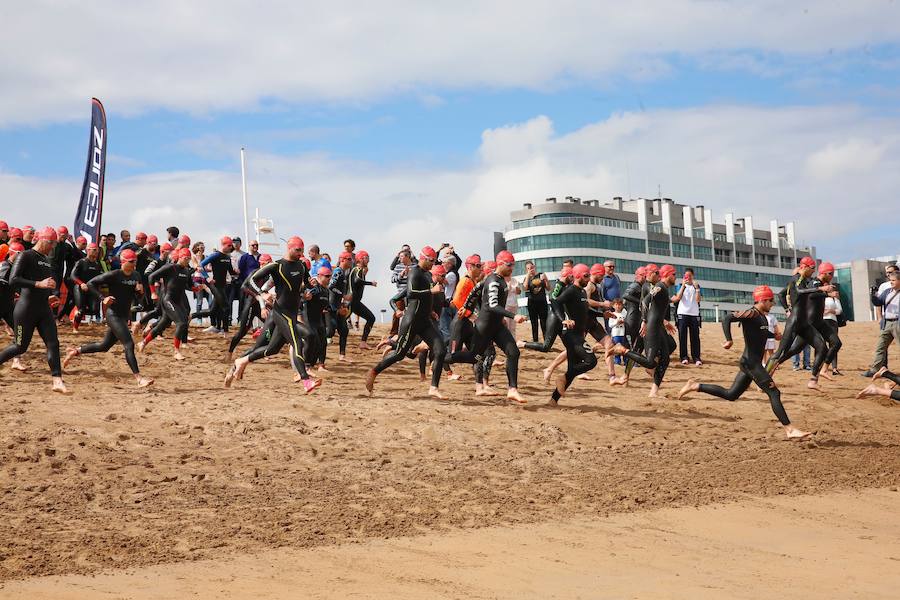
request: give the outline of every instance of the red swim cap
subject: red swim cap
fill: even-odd
[[[435,261],[437,258],[437,253],[433,248],[429,246],[424,246],[420,252],[420,257],[419,255],[420,260],[428,260]]]
[[[287,242],[287,250],[296,249],[305,249],[304,241],[298,236],[294,236],[289,238]]]
[[[95,242],[93,242],[87,245],[87,250],[99,250],[99,247],[97,243]]]
[[[223,236],[220,240],[220,245],[223,246],[234,246],[232,238],[226,235],[227,236]]]
[[[483,266],[483,272],[485,276],[492,274],[496,268],[496,261],[486,261]]]
[[[573,269],[572,271],[572,267],[566,266],[565,266],[561,269],[560,274],[560,279],[565,279],[572,275]]]
[[[754,302],[759,302],[765,300],[774,300],[774,293],[770,287],[766,285],[760,285],[755,288],[753,292],[753,298]]]
[[[835,269],[834,265],[829,262],[822,262],[819,266],[819,274],[830,273],[834,273]]]
[[[137,258],[136,253],[130,249],[126,249],[121,252],[119,256],[120,262],[135,262]]]
[[[478,265],[482,263],[480,255],[474,254],[466,258],[465,262],[465,266],[471,266]]]
[[[503,263],[507,265],[512,265],[516,262],[513,254],[508,251],[504,250],[497,254],[496,259],[496,263]]]
[[[135,241],[138,242],[142,240],[146,242],[148,238],[147,234],[144,232],[138,232],[135,237]]]
[[[645,274],[649,275],[651,273],[655,272],[659,272],[659,268],[656,264],[652,263],[649,264],[648,264],[644,267],[645,271]]]
[[[590,275],[600,275],[605,274],[605,267],[598,263],[594,263],[590,268]]]
[[[171,243],[169,242],[165,242],[160,248],[160,253],[168,252],[172,251],[173,247]]]
[[[341,260],[353,260],[353,254],[349,252],[345,251],[340,253],[338,259]]]
[[[363,250],[359,250],[356,255],[356,259],[359,261],[360,260],[368,259],[370,258],[368,252]]]
[[[261,266],[272,262],[272,258],[271,255],[267,254],[261,254],[259,258],[259,263]]]
[[[645,267],[638,267],[635,271],[635,276],[645,276],[646,272]]]
[[[9,245],[9,252],[23,252],[25,249],[24,245],[18,242],[14,242],[10,244]]]
[[[178,252],[176,260],[180,260],[186,258],[190,259],[192,255],[190,249],[183,247]]]
[[[35,232],[35,227],[31,225],[26,225],[22,228],[24,232],[25,231],[28,231]]]
[[[7,222],[0,220],[0,231],[8,231],[9,229]]]
[[[154,244],[152,245],[158,244],[158,238],[156,235],[150,234],[152,235],[147,236],[147,240],[146,240],[148,244]]]
[[[50,226],[43,228],[37,236],[38,241],[44,240],[53,241],[58,241],[58,237],[57,232]]]
[[[676,275],[676,268],[672,265],[666,264],[660,268],[659,272],[661,277],[665,278]]]
[[[23,233],[21,229],[14,227],[9,229],[9,237],[12,239],[19,239],[23,238]]]
[[[87,241],[85,237],[83,236],[78,236],[75,241],[76,241],[76,244],[81,243],[86,243]]]
[[[182,246],[186,247],[190,246],[191,242],[191,238],[187,235],[186,234],[181,236],[178,240],[178,244]]]
[[[57,228],[57,232],[59,237],[64,237],[68,236],[69,232],[68,228],[64,225],[62,225]]]
[[[445,267],[441,264],[437,264],[432,267],[431,272],[432,276],[437,277],[445,276],[447,272]]]
[[[590,275],[590,268],[584,264],[580,263],[573,266],[572,273],[576,280],[584,277]]]
[[[329,276],[329,278],[332,274],[332,270],[330,267],[326,266],[322,266],[318,269],[317,273],[317,277],[318,275]]]
[[[815,267],[816,265],[815,261],[812,257],[808,256],[804,256],[799,262],[799,266],[811,267]]]

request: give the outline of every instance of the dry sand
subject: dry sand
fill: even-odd
[[[0,370],[0,580],[47,575],[74,574],[264,552],[277,548],[299,549],[380,538],[428,534],[431,540],[463,528],[522,525],[559,528],[562,537],[572,519],[743,500],[748,510],[767,504],[758,499],[786,494],[816,496],[837,491],[896,487],[900,480],[900,407],[884,399],[853,399],[865,381],[855,373],[871,359],[876,326],[855,323],[842,330],[841,376],[820,394],[805,389],[806,374],[783,369],[775,375],[794,423],[819,431],[813,442],[786,443],[764,395],[754,389],[736,404],[700,396],[684,401],[646,399],[648,377],[640,372],[627,390],[609,388],[604,380],[577,383],[558,411],[544,406],[549,393],[539,370],[553,356],[527,352],[521,366],[521,390],[532,401],[524,408],[503,405],[501,400],[474,398],[469,370],[462,381],[441,386],[452,398],[443,402],[428,398],[411,360],[381,375],[372,399],[362,393],[362,376],[375,359],[374,353],[351,352],[357,365],[336,364],[322,388],[306,398],[293,383],[285,356],[251,366],[243,382],[229,391],[222,388],[225,340],[197,333],[184,364],[171,360],[168,339],[155,342],[140,360],[144,372],[157,380],[150,390],[136,390],[120,351],[77,358],[65,376],[73,395],[52,396],[39,342],[26,357],[29,373]],[[703,330],[705,366],[672,366],[663,389],[673,395],[689,376],[730,384],[741,345],[725,352],[719,327],[708,323]],[[62,334],[64,346],[103,335],[97,327],[78,335]],[[493,382],[505,384],[503,368],[495,368]],[[582,549],[588,559],[596,550],[586,544]],[[834,549],[845,547],[835,531]],[[900,360],[893,348],[892,365]]]

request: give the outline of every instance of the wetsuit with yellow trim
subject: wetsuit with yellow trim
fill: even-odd
[[[307,326],[298,320],[301,306],[301,298],[309,279],[309,272],[304,263],[300,261],[293,261],[283,258],[259,268],[250,278],[250,286],[257,295],[264,293],[261,286],[270,276],[274,282],[276,297],[268,319],[274,328],[272,339],[266,347],[253,350],[247,357],[252,362],[277,353],[286,342],[290,344],[292,366],[303,379],[309,379],[304,362],[304,342],[312,334]]]

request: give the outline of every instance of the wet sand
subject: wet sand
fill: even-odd
[[[412,360],[380,375],[372,398],[363,393],[363,376],[378,357],[354,350],[358,337],[351,335],[352,366],[330,361],[333,372],[312,396],[304,396],[292,379],[285,355],[252,366],[232,390],[222,388],[226,340],[198,333],[184,364],[172,360],[169,340],[157,340],[140,360],[143,372],[157,380],[149,390],[136,390],[119,348],[108,354],[79,357],[66,372],[71,396],[52,395],[39,341],[26,356],[29,373],[0,370],[0,580],[128,568],[263,553],[280,547],[292,551],[407,536],[465,535],[464,529],[550,526],[626,513],[739,501],[756,502],[782,495],[817,496],[841,491],[896,487],[900,481],[900,407],[885,399],[854,399],[865,381],[856,374],[871,358],[877,326],[855,323],[842,330],[841,368],[847,375],[823,383],[824,394],[805,389],[807,374],[783,368],[775,374],[789,415],[798,426],[818,430],[812,442],[787,443],[763,393],[753,389],[735,404],[697,395],[686,401],[646,399],[649,378],[641,371],[628,389],[610,388],[604,379],[577,382],[558,410],[546,407],[549,390],[539,371],[554,355],[523,354],[519,387],[530,401],[527,407],[506,406],[501,399],[473,397],[471,372],[463,367],[464,380],[442,384],[449,401],[429,399]],[[703,328],[705,366],[672,365],[663,390],[673,396],[690,375],[726,385],[733,379],[741,345],[723,351],[721,329],[710,323]],[[102,336],[102,327],[74,335],[62,332],[63,346]],[[504,388],[503,367],[495,367],[492,382]],[[892,365],[900,361],[896,347],[891,350]]]

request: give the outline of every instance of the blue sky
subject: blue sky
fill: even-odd
[[[247,146],[251,209],[275,219],[284,235],[297,233],[330,249],[351,235],[372,253],[374,270],[387,263],[399,243],[432,243],[449,238],[466,251],[491,252],[491,232],[505,227],[510,209],[549,196],[613,197],[663,194],[678,201],[710,207],[719,221],[725,212],[797,221],[799,237],[832,261],[900,252],[884,213],[900,186],[900,3],[883,1],[797,3],[661,0],[628,5],[599,1],[463,2],[451,5],[272,2],[252,14],[221,2],[124,4],[100,1],[81,6],[35,4],[1,15],[8,27],[0,43],[4,55],[21,58],[0,63],[0,195],[28,201],[5,203],[0,218],[13,222],[70,222],[85,162],[91,95],[103,99],[109,118],[109,157],[104,228],[161,231],[172,222],[206,241],[242,229],[238,148]],[[88,23],[103,35],[90,35],[72,23]]]

